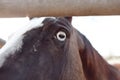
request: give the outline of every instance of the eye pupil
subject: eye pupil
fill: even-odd
[[[61,38],[65,38],[65,36],[61,34],[58,36]]]

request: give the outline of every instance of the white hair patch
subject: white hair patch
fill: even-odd
[[[44,17],[42,18],[35,18],[29,21],[28,24],[23,27],[21,28],[23,29],[21,29],[14,34],[10,39],[9,41],[8,39],[8,41],[3,47],[0,51],[0,66],[1,68],[4,63],[7,57],[9,57],[9,56],[14,54],[15,52],[20,50],[22,48],[24,36],[23,34],[28,31],[33,30],[31,29],[41,27],[45,24],[42,24],[42,21],[46,18]]]

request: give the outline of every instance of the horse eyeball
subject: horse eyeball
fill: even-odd
[[[58,37],[56,38],[60,41],[65,41],[66,37],[66,33],[62,31],[59,31],[56,36]]]

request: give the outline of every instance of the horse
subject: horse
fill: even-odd
[[[20,30],[16,32],[0,51],[0,80],[120,80],[120,72],[115,68],[106,62],[93,47],[88,39],[81,33],[73,27],[71,23],[72,21],[72,17],[48,17],[46,18],[36,18],[32,19],[29,23]]]
[[[0,38],[0,48],[4,47],[3,46],[6,42],[6,41]]]
[[[119,69],[120,72],[120,63],[115,63],[111,65],[113,65],[113,66]]]

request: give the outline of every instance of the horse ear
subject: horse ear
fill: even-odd
[[[2,48],[6,42],[6,41],[0,38],[0,48]]]
[[[63,17],[66,19],[71,23],[72,21],[72,17]]]

